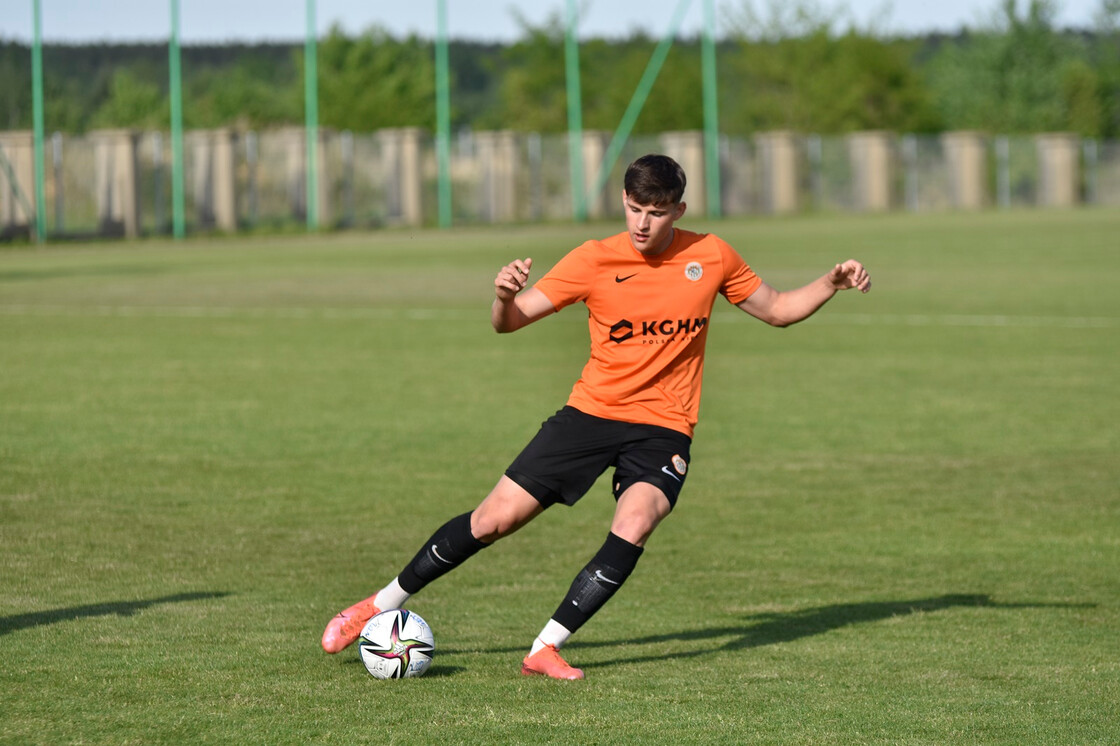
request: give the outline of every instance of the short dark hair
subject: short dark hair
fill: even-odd
[[[686,178],[683,168],[673,159],[665,155],[649,154],[639,158],[629,165],[624,175],[624,188],[629,198],[641,205],[663,205],[679,203],[683,197],[686,184]]]

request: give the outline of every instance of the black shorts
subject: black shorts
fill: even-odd
[[[640,482],[650,483],[663,491],[674,507],[686,477],[690,456],[691,439],[683,433],[660,426],[622,422],[588,415],[570,406],[566,406],[545,422],[537,434],[507,469],[506,475],[532,495],[545,507],[558,503],[573,505],[581,498],[608,467],[614,467],[613,492],[616,499],[633,484]]]

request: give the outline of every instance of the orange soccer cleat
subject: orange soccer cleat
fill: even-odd
[[[523,661],[521,671],[522,675],[544,675],[555,679],[570,680],[584,679],[584,672],[568,664],[560,655],[556,647],[552,645],[547,645],[535,653],[527,656]]]
[[[374,595],[349,607],[335,616],[328,624],[323,634],[321,642],[323,649],[328,653],[334,654],[340,652],[358,639],[366,623],[381,611],[374,603]]]

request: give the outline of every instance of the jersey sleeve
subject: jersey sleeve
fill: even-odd
[[[720,291],[732,304],[738,304],[750,297],[762,284],[761,278],[755,274],[746,262],[730,245],[720,239],[719,243],[724,271],[724,276]]]
[[[594,242],[589,241],[571,251],[538,280],[534,287],[543,293],[552,303],[554,307],[559,310],[578,301],[586,301],[594,275]]]

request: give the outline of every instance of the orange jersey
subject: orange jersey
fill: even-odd
[[[590,357],[570,395],[568,404],[590,415],[627,422],[658,425],[692,435],[698,416],[708,323],[717,293],[736,305],[750,296],[763,282],[728,244],[715,236],[676,229],[671,245],[658,256],[646,256],[634,249],[626,232],[601,240],[588,241],[566,255],[534,285],[559,309],[581,300],[589,309]]]

